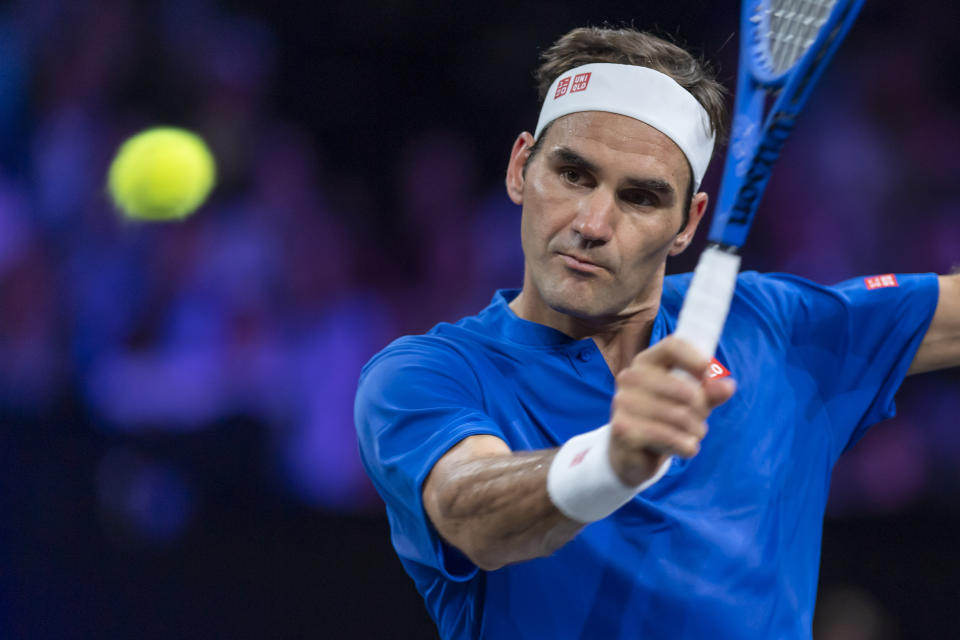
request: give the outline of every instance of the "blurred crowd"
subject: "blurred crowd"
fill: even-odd
[[[520,286],[522,275],[518,210],[506,199],[500,178],[513,135],[532,126],[537,111],[530,73],[536,51],[572,25],[546,20],[543,38],[508,52],[527,31],[480,19],[472,42],[485,41],[491,55],[379,59],[344,73],[350,63],[349,27],[361,16],[345,2],[308,14],[318,24],[289,30],[265,5],[195,0],[20,0],[0,4],[0,416],[45,425],[71,416],[101,439],[91,483],[103,514],[145,540],[175,539],[196,515],[192,474],[163,456],[145,455],[138,444],[172,433],[185,438],[239,418],[256,425],[255,442],[276,491],[308,504],[339,511],[380,512],[358,461],[352,416],[353,393],[361,366],[392,339],[482,309],[497,288]],[[960,159],[951,142],[960,139],[958,88],[952,80],[957,51],[950,3],[927,0],[900,16],[896,2],[868,4],[863,22],[823,82],[773,178],[746,253],[746,268],[794,272],[824,283],[889,271],[949,271],[960,259]],[[900,398],[900,417],[875,429],[837,468],[831,514],[890,513],[922,503],[956,504],[960,491],[957,374],[948,372],[908,381]],[[103,189],[106,167],[122,139],[154,123],[191,127],[209,140],[220,165],[215,195],[194,217],[176,224],[136,224],[118,217]],[[438,24],[391,7],[369,13],[372,39],[400,19],[408,46],[422,55],[419,28]],[[702,41],[731,85],[737,47],[719,32]],[[375,109],[393,72],[420,79],[382,110]],[[462,85],[430,82],[437,65],[452,65]],[[706,32],[719,9],[705,9],[688,33]],[[450,111],[470,101],[448,97],[476,89],[482,107]],[[690,269],[699,245],[671,266],[674,271]],[[715,191],[721,162],[715,161],[704,186]],[[381,41],[350,46],[395,51]],[[504,96],[497,95],[497,75],[503,75]],[[316,42],[302,35],[315,27]]]
[[[419,131],[394,150],[395,173],[385,180],[335,167],[309,129],[284,117],[270,98],[275,86],[279,39],[262,21],[196,2],[161,3],[148,8],[132,1],[88,3],[22,2],[0,18],[4,90],[0,90],[4,154],[0,193],[0,404],[7,412],[46,415],[55,401],[75,396],[95,429],[140,433],[203,430],[232,415],[252,418],[264,426],[263,456],[277,456],[278,479],[304,500],[331,508],[362,511],[376,505],[356,454],[351,404],[361,365],[394,337],[483,307],[497,284],[518,285],[522,270],[515,214],[496,196],[485,197],[476,182],[476,159],[465,134],[443,129]],[[212,201],[193,218],[176,225],[137,224],[116,216],[104,191],[104,170],[123,138],[160,120],[195,129],[208,139],[219,161],[219,187]],[[104,487],[140,486],[136,470],[126,469],[123,482],[102,482]],[[101,475],[115,478],[118,455],[107,451]],[[389,190],[393,210],[381,212],[377,188]],[[103,496],[106,506],[137,502],[132,496]],[[160,491],[176,491],[182,483],[146,483]],[[184,497],[163,494],[149,503],[161,505]],[[156,469],[144,464],[141,473],[148,478]]]

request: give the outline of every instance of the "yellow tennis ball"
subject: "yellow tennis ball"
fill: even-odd
[[[117,208],[130,218],[144,220],[173,220],[185,218],[203,204],[215,184],[216,168],[214,157],[202,138],[187,130],[170,127],[159,127],[146,130],[131,137],[120,146],[110,166],[108,176],[108,188]]]

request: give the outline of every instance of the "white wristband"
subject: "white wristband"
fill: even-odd
[[[595,430],[573,437],[561,447],[551,463],[547,478],[547,491],[552,502],[565,516],[577,521],[587,523],[599,520],[608,516],[625,504],[635,496],[661,479],[670,466],[672,458],[668,458],[651,478],[636,487],[628,487],[623,484],[613,470],[609,460],[610,425],[608,424]]]

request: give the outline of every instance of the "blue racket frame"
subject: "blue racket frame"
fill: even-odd
[[[770,4],[769,0],[747,0],[741,12],[741,43],[732,132],[718,200],[708,238],[710,242],[732,249],[741,247],[745,241],[774,164],[799,115],[823,71],[853,24],[866,0],[838,0],[820,33],[796,65],[777,75],[767,65],[767,42],[762,30],[769,28],[766,19],[755,20],[757,14],[765,16]],[[780,89],[765,119],[763,115],[770,91]]]
[[[760,29],[769,27],[764,17],[769,15],[769,0],[747,0],[741,11],[741,47],[733,130],[720,190],[720,194],[709,236],[710,243],[701,255],[680,311],[675,335],[689,343],[706,356],[713,355],[719,342],[733,296],[740,264],[739,249],[745,241],[762,194],[781,150],[820,75],[853,23],[865,0],[838,0],[813,43],[793,66],[778,75],[766,63],[766,39]],[[772,96],[774,104],[765,118],[763,113]]]

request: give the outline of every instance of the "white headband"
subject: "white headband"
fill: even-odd
[[[625,115],[643,122],[655,128],[673,140],[685,155],[692,169],[696,190],[702,180],[713,152],[714,138],[707,112],[693,96],[667,75],[646,67],[607,63],[593,63],[581,66],[559,76],[552,84],[544,100],[534,137],[538,138],[546,126],[558,118],[575,112],[600,111]]]

